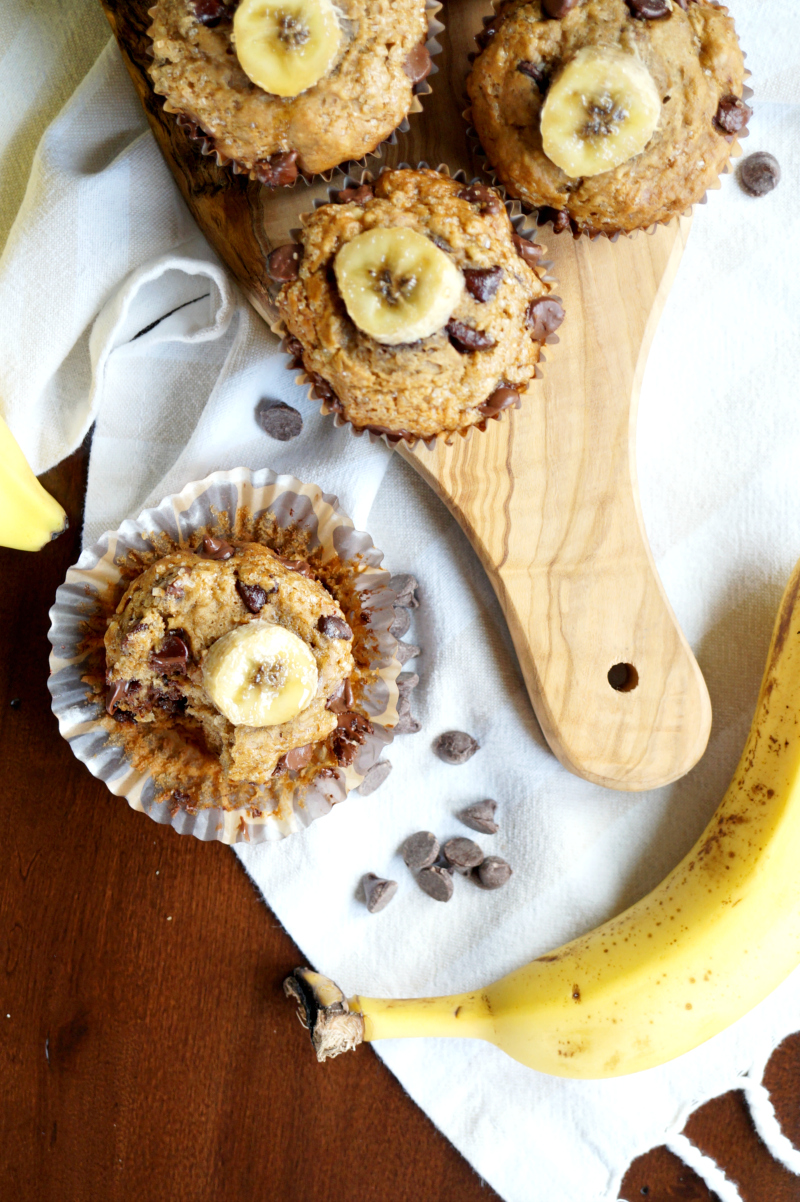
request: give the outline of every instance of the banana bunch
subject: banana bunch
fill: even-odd
[[[338,55],[342,34],[333,0],[242,0],[234,12],[233,39],[240,65],[249,78],[266,92],[282,97],[293,97],[310,88],[328,73]]]
[[[4,420],[0,416],[0,545],[21,550],[38,551],[67,527],[66,513],[60,505],[41,485],[33,473],[20,448]]]
[[[293,632],[279,625],[265,621],[254,621],[227,632],[211,646],[203,666],[203,684],[214,705],[236,726],[245,725],[258,728],[279,725],[292,719],[308,706],[316,692],[318,680],[316,661],[309,647]]]
[[[675,1058],[734,1023],[768,995],[800,962],[800,897],[797,880],[800,841],[800,562],[789,581],[778,613],[753,722],[739,765],[717,811],[691,851],[655,890],[618,917],[480,990],[455,996],[405,1000],[346,998],[333,983],[307,969],[298,969],[284,987],[301,1004],[319,1060],[366,1040],[415,1036],[471,1037],[487,1040],[527,1066],[553,1075],[577,1078],[602,1078],[638,1072]]]

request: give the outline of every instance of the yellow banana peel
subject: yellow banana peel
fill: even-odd
[[[0,416],[0,546],[31,551],[38,551],[67,527],[67,516],[61,505],[43,488],[30,467],[22,451],[4,420]]]
[[[346,998],[330,980],[301,968],[285,983],[286,992],[300,1003],[319,1060],[365,1041],[422,1035],[486,1039],[526,1066],[555,1076],[603,1079],[654,1067],[687,1052],[738,1020],[767,996],[800,962],[800,655],[800,562],[787,585],[776,621],[754,718],[738,767],[717,811],[691,851],[657,888],[618,917],[479,990],[446,997],[412,999]]]

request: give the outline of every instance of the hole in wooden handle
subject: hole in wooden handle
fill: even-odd
[[[608,681],[612,688],[620,692],[629,692],[636,688],[639,682],[638,672],[632,664],[622,663],[617,663],[611,667],[608,673]]]

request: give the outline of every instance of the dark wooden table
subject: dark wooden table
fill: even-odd
[[[78,556],[87,453],[81,450],[43,479],[70,515],[70,531],[37,555],[0,550],[0,834],[4,865],[0,895],[0,1040],[0,1199],[5,1202],[139,1202],[275,1199],[401,1202],[420,1199],[484,1202],[497,1197],[407,1097],[369,1047],[319,1067],[281,990],[282,979],[303,957],[257,895],[230,849],[180,836],[131,811],[78,763],[58,733],[47,689],[47,611],[67,568]],[[775,1162],[760,1144],[741,1098],[733,1092],[704,1106],[689,1122],[686,1133],[739,1183],[744,1202],[799,1202],[800,1181]],[[635,1161],[627,1174],[623,1195],[630,1202],[714,1198],[694,1174],[662,1147]],[[767,1079],[787,1136],[800,1144],[800,1035],[787,1040],[770,1062]],[[530,1202],[546,1202],[532,1180]]]

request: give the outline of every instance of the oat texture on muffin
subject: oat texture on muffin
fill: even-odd
[[[627,232],[670,220],[701,200],[728,163],[736,136],[742,132],[751,113],[743,99],[746,70],[732,20],[725,8],[708,0],[574,0],[570,4],[543,0],[512,0],[502,6],[478,40],[482,47],[467,81],[473,124],[496,175],[510,193],[553,220],[555,229],[589,234]]]
[[[212,140],[214,150],[266,184],[278,186],[293,183],[299,171],[313,175],[371,152],[396,129],[411,109],[415,86],[431,69],[425,44],[427,25],[424,0],[156,0],[150,32],[154,56],[149,71],[156,92],[164,96],[167,111],[178,114]]]
[[[542,344],[561,322],[563,312],[536,268],[541,248],[516,234],[499,194],[482,184],[469,185],[432,170],[397,169],[383,172],[375,183],[347,190],[305,218],[297,247],[279,248],[270,259],[271,275],[283,283],[276,303],[288,333],[287,347],[303,365],[319,394],[353,426],[412,441],[466,429],[519,402],[535,372]]]

